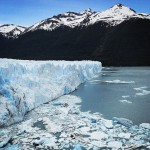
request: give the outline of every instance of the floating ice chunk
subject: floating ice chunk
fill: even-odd
[[[106,147],[106,142],[100,141],[91,141],[91,144],[95,146],[97,146],[97,150],[99,150],[99,148],[103,148]]]
[[[33,145],[41,145],[45,142],[45,138],[39,138],[41,139],[37,139],[33,140]]]
[[[142,87],[134,88],[134,90],[140,91],[147,88],[145,85],[144,87]]]
[[[145,90],[141,90],[141,92],[140,93],[136,93],[137,96],[142,96],[150,94],[150,91]]]
[[[116,83],[126,84],[135,83],[135,81],[127,81],[115,80],[112,80],[108,81],[104,81],[102,82],[111,83],[115,83],[118,84]]]
[[[58,109],[61,110],[63,113],[68,114],[70,112],[70,108],[63,107]]]
[[[20,125],[18,125],[18,129],[20,130],[20,133],[22,133],[26,131],[27,132],[32,132],[33,130],[32,126],[33,124],[33,119],[28,119],[30,120],[25,121]]]
[[[12,145],[5,149],[6,150],[20,150],[20,147],[17,143],[16,145]]]
[[[122,143],[117,141],[110,141],[112,142],[108,142],[108,146],[106,147],[118,149],[122,147]]]
[[[66,133],[62,132],[64,133],[61,133],[60,137],[67,138],[67,137]]]
[[[111,129],[113,128],[113,125],[112,120],[104,120],[103,123],[106,128]]]
[[[137,95],[135,96],[141,96],[150,94],[150,91],[146,90],[148,88],[146,86],[142,87],[135,88],[133,89],[140,92],[135,94]]]
[[[150,149],[150,146],[145,147],[148,149]]]
[[[90,118],[90,122],[92,123],[96,123],[97,122],[95,118]]]
[[[42,121],[42,118],[38,118],[38,121]]]
[[[144,123],[140,124],[140,127],[147,129],[149,129],[150,131],[150,124],[148,123]]]
[[[17,134],[18,136],[25,133],[27,131],[23,129],[24,130],[19,130],[19,132]]]
[[[80,145],[76,145],[74,149],[72,150],[82,150],[81,146]]]
[[[119,132],[118,137],[126,139],[129,139],[131,135],[131,133],[120,133]]]
[[[10,140],[12,137],[11,136],[7,138],[1,142],[0,143],[0,148],[2,148],[7,145]]]
[[[129,98],[131,96],[127,95],[123,95],[122,98]]]
[[[92,139],[97,140],[107,139],[108,137],[109,136],[105,133],[101,131],[96,131],[98,132],[93,132],[88,134],[91,136],[90,139],[94,140]]]
[[[120,102],[125,103],[132,104],[132,102],[128,100],[124,100],[126,99],[122,100],[119,100]]]
[[[81,129],[80,127],[81,133],[81,134],[85,134],[89,132],[90,131],[90,127],[82,127]]]
[[[42,144],[49,147],[52,149],[53,148],[54,149],[58,149],[58,145],[57,147],[56,141],[57,141],[55,137],[51,137],[53,138],[49,138],[45,139],[44,143]]]
[[[127,127],[131,127],[133,125],[132,121],[128,120],[129,119],[121,118],[113,117],[112,119],[113,121],[118,123]]]
[[[61,126],[60,126],[53,122],[47,117],[43,117],[43,121],[45,125],[46,123],[46,126],[45,126],[47,130],[54,133],[59,132],[63,131],[62,130]]]
[[[136,96],[143,96],[145,94],[141,93],[136,93]]]
[[[63,104],[59,102],[58,102],[53,102],[52,105],[55,106],[59,106]]]
[[[141,135],[138,135],[134,137],[134,140],[139,141],[141,140]]]
[[[89,82],[100,82],[102,80],[89,80]]]
[[[52,147],[57,147],[56,142],[57,141],[55,137],[49,137],[47,138],[43,137],[39,138],[41,139],[36,139],[32,141],[33,145],[42,145]]]

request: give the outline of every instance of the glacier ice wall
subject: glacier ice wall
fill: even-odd
[[[100,72],[102,68],[100,62],[88,61],[35,61],[4,59],[0,59],[0,127],[7,126],[12,124],[23,120],[25,114],[29,111],[42,104],[57,98],[65,94],[67,94],[75,90],[80,84],[89,79],[93,77]]]

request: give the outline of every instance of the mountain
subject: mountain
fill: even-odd
[[[5,25],[1,25],[0,28],[0,34],[1,34],[6,37],[10,37],[8,38],[12,37],[16,38],[16,37],[25,31],[26,27],[19,26],[12,24],[3,24]]]
[[[68,12],[46,19],[27,28],[21,32],[16,36],[10,36],[14,38],[9,38],[6,36],[0,35],[0,57],[2,58],[6,57],[7,58],[25,59],[44,60],[54,59],[57,60],[61,59],[70,60],[79,60],[86,59],[102,61],[103,65],[116,66],[129,66],[150,65],[150,46],[149,42],[150,36],[150,14],[138,13],[132,9],[125,6],[121,4],[118,4],[104,11],[100,12],[95,12],[90,9],[85,10],[84,12],[78,13],[72,12]]]
[[[28,28],[25,32],[34,31],[40,29],[46,30],[50,30],[50,31],[62,26],[66,26],[71,28],[75,28],[73,27],[84,25],[84,20],[94,13],[91,9],[88,9],[86,10],[82,13],[69,12],[63,13],[65,14],[60,14],[56,16],[54,16],[51,18],[46,19]]]
[[[112,26],[115,26],[119,24],[125,20],[133,18],[137,18],[150,19],[150,15],[146,14],[139,14],[137,13],[132,9],[122,5],[123,4],[118,4],[104,11],[100,12],[93,12],[90,8],[81,13],[69,12],[62,14],[60,14],[51,18],[46,19],[28,28],[25,32],[33,31],[41,29],[45,30],[49,30],[51,31],[57,28],[62,26],[66,26],[72,28],[83,26],[87,26],[92,25],[101,21],[105,22]]]

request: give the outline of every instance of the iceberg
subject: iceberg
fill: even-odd
[[[0,114],[0,127],[4,127],[23,120],[24,116],[26,113],[42,104],[53,100],[61,96],[69,93],[77,89],[79,85],[87,80],[96,76],[101,71],[102,67],[100,62],[94,61],[34,61],[22,60],[4,59],[0,59],[0,107],[1,105]]]
[[[122,147],[122,143],[117,141],[112,141],[108,143],[108,147],[111,148],[118,149]]]
[[[150,131],[150,124],[148,123],[144,123],[140,124],[140,127],[147,129],[149,129]]]
[[[121,84],[128,84],[135,83],[135,81],[127,81],[115,80],[110,81],[112,80],[108,81],[102,81],[106,83]]]
[[[128,100],[124,99],[122,100],[118,100],[122,103],[132,104],[132,102]]]
[[[129,120],[125,118],[120,118],[114,117],[112,118],[113,122],[117,122],[117,123],[122,125],[126,127],[131,127],[133,125],[132,121]]]

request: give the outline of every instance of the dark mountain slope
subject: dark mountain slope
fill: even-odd
[[[131,18],[133,19],[127,20],[116,26],[111,26],[108,24],[103,22],[99,22],[89,26],[83,26],[72,28],[62,26],[52,31],[38,30],[26,33],[22,35],[16,39],[0,39],[5,41],[0,43],[0,57],[20,59],[48,60],[53,59],[57,60],[61,59],[68,60],[81,60],[86,59],[102,61],[103,65],[116,66],[131,66],[150,65],[150,20],[135,18]]]
[[[11,39],[9,39],[1,34],[0,35],[0,58],[2,58],[6,57],[7,58],[8,54],[7,56],[6,49],[10,43]]]
[[[103,11],[98,12],[94,12],[90,9],[84,10],[86,11],[80,13],[72,12],[68,12],[61,14],[56,15],[50,18],[45,19],[27,28],[11,24],[5,24],[0,26],[0,58],[6,58],[42,60],[87,60],[85,59],[93,60],[97,60],[102,62],[104,66],[146,66],[150,65],[150,15],[143,13],[138,13],[134,10],[128,7],[121,4],[117,4]]]
[[[99,51],[100,56],[97,58],[101,58],[102,59],[104,64],[107,65],[133,65],[131,66],[137,65],[135,66],[144,65],[150,65],[150,20],[142,19],[131,19],[128,21],[126,21],[115,27],[107,35],[107,37],[105,37],[105,41],[103,44],[103,49],[101,54]]]
[[[93,54],[95,50],[102,43],[104,35],[108,29],[107,28],[107,23],[100,22],[91,26],[85,27],[77,27],[73,29],[63,26],[55,30],[51,31],[37,30],[33,32],[28,32],[24,34],[17,39],[12,40],[10,45],[7,46],[6,51],[7,55],[9,51],[9,55],[5,56],[10,58],[25,59],[36,59],[40,60],[51,59],[60,59],[73,60],[90,59],[94,59]]]

